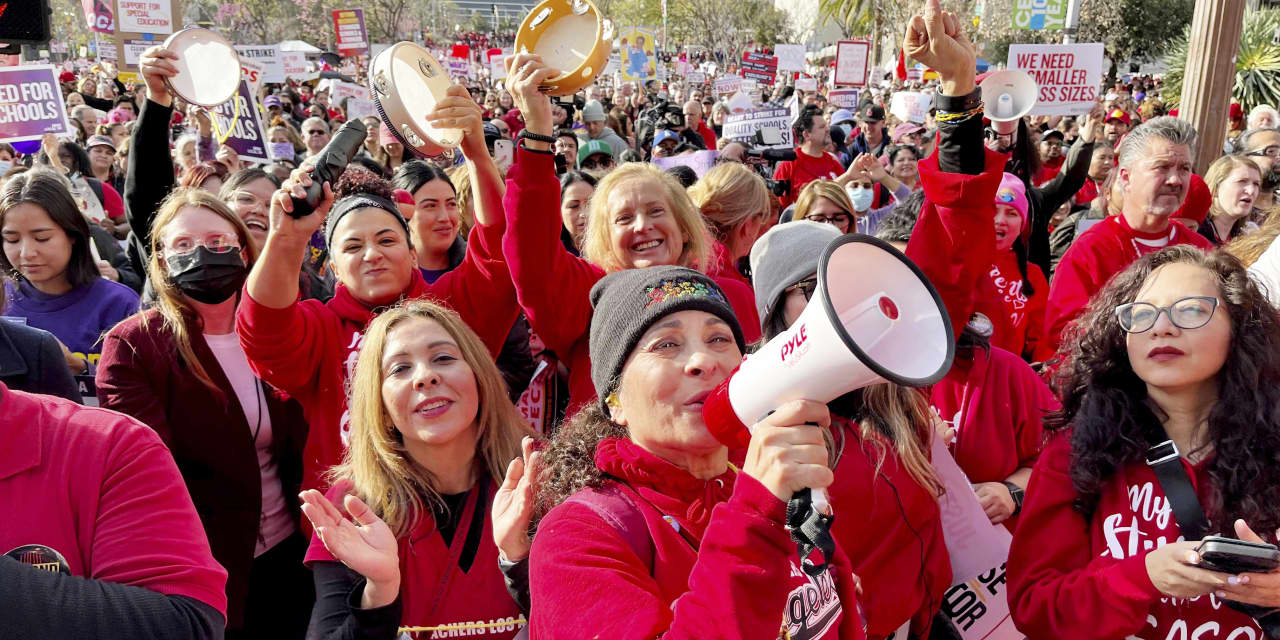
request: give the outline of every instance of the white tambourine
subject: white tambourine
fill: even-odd
[[[423,156],[433,157],[458,146],[462,142],[463,133],[461,129],[435,127],[425,117],[445,95],[452,83],[449,72],[422,47],[410,42],[399,42],[378,54],[370,63],[370,85],[376,109],[382,121],[406,147]]]
[[[241,67],[238,53],[230,42],[218,33],[204,28],[188,27],[169,36],[162,46],[179,57],[174,63],[179,72],[176,76],[164,79],[170,92],[188,103],[207,108],[215,107],[231,100],[237,93],[241,79]]]
[[[547,94],[554,96],[570,95],[591,84],[607,64],[614,37],[614,27],[612,21],[602,16],[596,6],[589,0],[542,0],[529,14],[520,26],[515,39],[515,51],[540,55],[547,66],[561,70],[563,74],[547,81],[543,87]]]

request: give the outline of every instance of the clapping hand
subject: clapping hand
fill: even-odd
[[[354,488],[350,479],[342,479],[335,484],[331,492],[340,499],[332,501],[315,489],[301,492],[302,510],[330,554],[349,568],[366,578],[365,592],[362,601],[362,608],[373,608],[387,605],[394,601],[398,594],[400,575],[397,540],[388,526],[361,499],[349,493]],[[350,515],[350,519],[341,511],[340,506]]]
[[[504,482],[495,495],[491,514],[495,541],[504,559],[510,562],[517,562],[528,556],[531,543],[529,527],[535,504],[537,478],[542,470],[541,453],[534,450],[535,442],[532,437],[525,437],[522,442],[522,456],[513,459],[508,466]]]

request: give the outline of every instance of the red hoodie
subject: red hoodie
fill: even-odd
[[[509,232],[503,237],[502,246],[518,298],[532,329],[569,369],[570,404],[566,415],[571,415],[582,405],[595,397],[595,389],[590,377],[589,332],[592,311],[589,296],[592,286],[605,275],[605,271],[596,265],[567,251],[561,242],[562,222],[555,204],[560,202],[559,184],[555,177],[553,155],[531,152],[518,148],[515,163],[508,172],[504,204]],[[739,319],[745,340],[750,343],[761,338],[752,288],[730,277],[712,275],[713,279],[721,286]]]
[[[890,442],[876,434],[864,441],[857,424],[833,415],[834,442],[842,453],[834,470],[835,480],[827,490],[836,515],[831,532],[838,546],[848,554],[855,574],[861,579],[865,589],[860,597],[867,617],[867,636],[873,640],[886,638],[909,620],[914,637],[928,638],[932,621],[952,580],[951,567],[943,536],[938,499],[908,473]]]
[[[1035,360],[1046,361],[1058,351],[1064,330],[1084,310],[1092,296],[1096,293],[1116,274],[1122,271],[1141,256],[1168,246],[1187,244],[1209,251],[1213,250],[1213,244],[1196,232],[1183,227],[1180,223],[1171,222],[1169,230],[1156,234],[1139,232],[1132,229],[1123,215],[1109,217],[1092,226],[1072,243],[1057,267],[1047,302],[1045,325],[1045,337],[1037,346]]]
[[[1045,307],[1049,292],[1049,284],[1038,266],[1031,263],[1026,264],[1027,276],[1033,290],[1032,294],[1026,294],[1026,284],[1018,268],[1016,254],[1011,250],[996,253],[988,275],[992,286],[983,290],[984,297],[994,295],[994,299],[988,301],[991,307],[1000,306],[1003,310],[1004,319],[998,323],[993,318],[994,331],[990,344],[1020,356],[1033,354],[1037,343],[1042,339]]]
[[[281,309],[267,308],[253,299],[246,288],[237,312],[236,324],[240,342],[254,371],[263,380],[300,401],[310,428],[304,451],[302,489],[322,489],[329,484],[320,477],[331,466],[341,461],[350,433],[346,385],[355,368],[358,351],[366,326],[377,314],[352,296],[345,286],[339,283],[332,299],[324,303],[310,298]],[[430,297],[454,309],[496,357],[518,313],[513,288],[497,247],[506,224],[476,225],[470,233],[467,254],[459,267],[441,276],[435,283],[428,285],[417,268],[412,269],[411,282],[402,297],[406,299]]]
[[[622,482],[617,484],[640,512],[652,542],[652,558],[640,558],[618,530],[590,506],[572,500],[553,508],[540,523],[530,556],[531,639],[569,638],[652,639],[770,640],[779,637],[783,624],[793,640],[865,639],[848,558],[838,549],[827,571],[813,579],[799,569],[795,544],[784,526],[786,505],[752,477],[731,471],[705,481],[623,439],[605,439],[596,450],[596,467]]]
[[[1072,506],[1078,496],[1070,476],[1072,452],[1068,433],[1055,436],[1043,450],[1027,491],[1023,516],[1015,534],[1008,563],[1009,605],[1016,625],[1028,638],[1088,638],[1092,640],[1166,640],[1172,638],[1204,640],[1241,640],[1266,637],[1252,619],[1208,595],[1190,599],[1167,597],[1154,587],[1145,567],[1145,554],[1151,550],[1182,538],[1162,488],[1151,469],[1143,461],[1130,462],[1112,475],[1103,487],[1093,516],[1087,519]],[[1202,503],[1207,503],[1210,479],[1205,461],[1193,466],[1182,460]]]
[[[1047,386],[1027,363],[1008,351],[994,347],[989,350],[973,349],[972,357],[957,357],[947,376],[932,387],[929,400],[941,417],[958,431],[952,451],[957,463],[972,483],[1002,482],[1020,468],[1033,466],[1038,458],[1042,442],[1042,423],[1047,412],[1059,409],[1060,404]],[[1018,520],[1014,517],[1006,521],[1006,527],[1013,531]]]

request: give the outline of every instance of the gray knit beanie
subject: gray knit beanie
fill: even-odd
[[[770,313],[780,301],[785,289],[815,274],[823,251],[832,241],[842,235],[833,225],[802,220],[775,225],[754,243],[750,252],[750,264],[757,310],[763,328]]]
[[[704,274],[687,268],[674,266],[656,266],[646,268],[622,270],[608,274],[593,286],[589,296],[594,309],[590,327],[589,352],[592,368],[592,379],[599,401],[607,414],[606,400],[616,387],[624,365],[632,350],[649,327],[664,317],[680,311],[698,310],[717,315],[730,326],[739,349],[745,353],[745,343],[739,322],[730,303],[719,286]]]

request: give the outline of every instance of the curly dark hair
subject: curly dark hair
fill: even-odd
[[[595,465],[596,450],[600,442],[611,437],[629,437],[627,429],[611,421],[597,402],[590,402],[572,416],[555,432],[543,454],[544,469],[539,488],[538,518],[583,488],[602,486],[604,475]]]
[[[1127,357],[1126,336],[1113,311],[1119,305],[1132,302],[1148,277],[1160,267],[1171,264],[1197,265],[1213,273],[1220,289],[1223,310],[1229,314],[1232,329],[1227,358],[1219,373],[1219,397],[1207,419],[1207,440],[1215,453],[1207,465],[1212,487],[1204,507],[1213,529],[1230,530],[1233,519],[1243,518],[1259,533],[1271,539],[1280,523],[1280,451],[1280,344],[1280,316],[1237,259],[1221,251],[1208,254],[1184,244],[1146,255],[1115,276],[1091,301],[1084,314],[1071,326],[1063,342],[1069,348],[1052,384],[1062,401],[1062,409],[1046,418],[1045,429],[1050,433],[1069,430],[1072,449],[1071,478],[1079,496],[1074,507],[1088,518],[1095,511],[1103,485],[1124,465],[1143,460],[1147,448],[1166,440],[1160,409],[1148,400],[1146,384],[1135,374]]]

